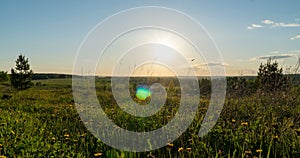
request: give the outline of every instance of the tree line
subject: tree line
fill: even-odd
[[[247,80],[242,77],[231,77],[227,78],[227,92],[229,93],[233,92],[240,95],[248,95],[258,90],[262,92],[268,92],[285,91],[291,88],[292,82],[290,75],[284,75],[282,68],[280,68],[277,62],[270,59],[265,63],[261,63],[258,69],[257,76],[254,80]],[[15,67],[11,69],[11,74],[8,74],[8,72],[0,71],[0,82],[9,82],[12,87],[19,90],[24,90],[29,88],[33,86],[32,79],[40,79],[63,78],[71,78],[71,75],[59,74],[38,74],[34,75],[33,70],[31,70],[28,58],[21,54],[20,54],[15,62]],[[200,79],[199,82],[200,90],[205,93],[209,94],[211,84],[209,79]]]

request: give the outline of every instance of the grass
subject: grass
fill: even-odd
[[[0,99],[0,156],[13,157],[197,157],[300,157],[300,87],[295,86],[290,92],[281,92],[262,95],[258,93],[242,97],[227,97],[221,115],[215,127],[211,130],[209,134],[201,138],[197,134],[209,103],[209,97],[201,97],[199,108],[196,117],[186,132],[173,142],[170,142],[166,147],[148,152],[144,152],[138,153],[121,151],[108,146],[103,143],[95,137],[86,129],[77,112],[74,105],[71,86],[71,79],[51,79],[35,81],[45,84],[44,86],[35,86],[29,89],[22,91],[17,91],[13,90],[7,85],[0,85],[0,97],[7,94],[12,98],[4,99]],[[119,108],[113,99],[107,79],[99,79],[96,84],[97,94],[102,107],[109,117],[118,125],[129,130],[140,131],[148,131],[161,127],[171,120],[177,110],[180,99],[176,96],[168,97],[167,103],[161,111],[151,118],[139,119],[131,117]]]

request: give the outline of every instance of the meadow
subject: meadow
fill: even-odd
[[[121,151],[108,146],[96,138],[86,129],[77,112],[74,103],[72,92],[72,78],[60,79],[34,80],[34,87],[21,91],[13,90],[8,82],[0,85],[0,157],[124,157],[157,157],[161,158],[178,157],[285,157],[300,157],[300,85],[294,84],[290,90],[270,93],[265,93],[252,90],[250,86],[233,85],[229,83],[225,104],[217,123],[213,129],[205,137],[199,137],[198,132],[209,103],[209,91],[208,80],[203,79],[200,85],[201,97],[196,117],[186,132],[173,142],[162,148],[153,151],[136,153]],[[132,118],[118,107],[112,96],[109,78],[98,78],[96,82],[97,95],[102,107],[110,118],[118,125],[125,129],[137,131],[148,131],[161,127],[171,120],[178,108],[180,99],[175,92],[179,89],[176,82],[170,84],[171,80],[166,80],[166,85],[173,94],[169,94],[165,105],[161,111],[151,118],[140,119]],[[131,90],[134,95],[135,80],[133,80]],[[251,78],[247,82],[251,83]]]

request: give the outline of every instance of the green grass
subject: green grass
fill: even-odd
[[[13,157],[97,157],[101,155],[101,157],[214,157],[300,157],[300,87],[293,87],[292,91],[287,93],[279,92],[275,94],[261,95],[257,93],[250,96],[239,98],[227,97],[224,107],[216,126],[211,130],[209,134],[201,138],[197,135],[199,130],[209,102],[209,98],[202,97],[197,115],[193,122],[185,133],[165,147],[149,152],[136,153],[132,152],[126,152],[114,149],[106,145],[96,138],[86,129],[77,112],[74,105],[71,86],[71,79],[53,79],[49,80],[40,80],[34,82],[41,82],[45,86],[35,86],[27,90],[21,91],[12,90],[8,85],[0,85],[0,98],[5,94],[12,96],[10,99],[0,99],[0,156]],[[111,119],[117,124],[126,129],[138,131],[146,131],[156,129],[163,126],[172,119],[178,107],[179,101],[179,97],[171,97],[167,102],[164,109],[149,119],[137,119],[131,117],[120,109],[113,100],[109,87],[109,83],[97,79],[97,94],[104,110]]]

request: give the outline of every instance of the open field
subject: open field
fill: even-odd
[[[241,91],[246,92],[238,88],[228,92],[223,110],[217,124],[209,134],[201,138],[197,134],[209,103],[209,96],[205,92],[205,86],[199,89],[203,92],[196,117],[186,132],[180,136],[177,140],[160,149],[149,152],[137,153],[120,151],[107,146],[95,137],[86,129],[75,108],[72,93],[72,83],[71,79],[49,79],[47,80],[35,80],[34,83],[40,82],[42,84],[23,91],[15,91],[7,84],[0,85],[0,155],[11,157],[161,157],[265,157],[300,157],[300,85],[293,86],[291,90],[287,92],[278,92],[270,94],[264,94],[256,92],[246,93],[242,95]],[[175,113],[178,107],[180,99],[176,94],[168,97],[166,104],[162,110],[150,119],[140,119],[132,118],[118,107],[113,98],[110,87],[109,78],[96,79],[96,86],[97,94],[102,107],[110,118],[118,125],[129,130],[140,131],[148,131],[161,127],[171,120]],[[177,86],[175,82],[174,90]]]

